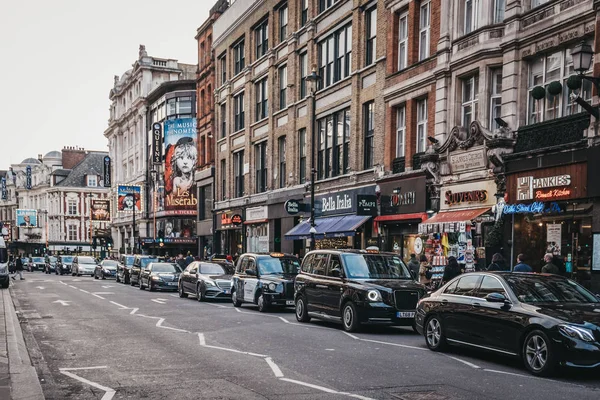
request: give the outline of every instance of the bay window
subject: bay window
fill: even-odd
[[[351,68],[352,44],[352,26],[348,25],[332,33],[318,44],[319,56],[319,74],[321,78],[320,83],[320,87],[327,87],[336,82],[349,76]]]

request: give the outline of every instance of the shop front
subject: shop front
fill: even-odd
[[[426,207],[427,207],[426,177],[422,173],[416,177],[413,173],[410,177],[399,177],[384,179],[377,182],[377,191],[379,199],[379,214],[375,219],[374,229],[379,234],[380,240],[379,249],[398,253],[407,263],[412,253],[419,256],[423,249],[416,240],[419,236],[418,225],[427,219]]]
[[[589,277],[592,268],[593,242],[594,237],[592,228],[594,203],[588,197],[587,187],[588,183],[588,164],[583,162],[552,167],[529,170],[507,175],[507,203],[503,207],[504,221],[510,221],[512,227],[510,240],[513,245],[511,251],[513,259],[519,254],[525,254],[534,270],[539,272],[544,264],[544,255],[551,252],[555,257],[554,262],[562,272],[570,275],[574,273],[578,280]]]
[[[375,186],[367,186],[351,189],[315,196],[315,235],[317,249],[327,249],[346,248],[363,249],[369,246],[373,237],[373,220],[377,213],[377,202]],[[310,246],[311,232],[311,221],[307,219],[297,225],[285,234],[286,240],[305,240],[305,249]],[[303,204],[310,204],[309,199],[305,199]]]
[[[251,207],[246,209],[246,217],[244,223],[244,227],[246,239],[246,252],[261,252],[265,253],[270,251],[269,240],[269,231],[268,206],[259,206],[257,207]]]
[[[225,211],[217,212],[217,234],[220,240],[222,253],[228,255],[240,255],[245,252],[244,243],[244,234],[245,234],[243,213],[243,209],[234,209]]]

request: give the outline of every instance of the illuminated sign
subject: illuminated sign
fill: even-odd
[[[542,202],[536,202],[528,204],[506,204],[503,209],[503,214],[543,214],[558,213],[562,213],[563,211],[558,203],[553,202],[548,205]]]
[[[465,192],[454,193],[449,190],[445,192],[445,204],[451,205],[460,203],[469,202],[485,202],[488,198],[486,190],[477,190]]]
[[[153,123],[152,128],[152,144],[153,142],[152,151],[152,156],[153,164],[162,164],[162,146],[163,142],[162,131],[162,124],[158,123]]]
[[[570,189],[566,188],[560,189],[538,190],[535,191],[535,200],[546,200],[562,198],[566,197],[570,197],[572,193]]]
[[[535,178],[531,176],[523,177],[519,177],[517,181],[517,200],[523,200],[542,199],[556,197],[564,197],[571,194],[563,194],[556,196],[548,195],[548,193],[552,193],[552,191],[543,192],[538,189],[543,189],[557,187],[566,187],[571,185],[571,175],[560,175],[556,176],[541,178]],[[537,197],[538,192],[546,193],[548,197]]]
[[[237,214],[234,214],[231,218],[231,222],[233,225],[238,226],[242,224],[243,223],[243,219],[241,215]]]

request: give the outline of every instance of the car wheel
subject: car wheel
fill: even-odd
[[[138,283],[139,283],[139,288],[140,290],[144,290],[145,288],[145,287],[142,282],[144,282],[140,279]]]
[[[261,293],[258,298],[257,301],[258,308],[259,312],[267,312],[269,307],[263,294]]]
[[[542,330],[534,330],[528,334],[524,342],[522,353],[523,358],[526,368],[533,374],[539,376],[546,376],[551,375],[555,368],[556,364],[551,342],[547,335]]]
[[[99,279],[99,278],[95,272],[94,275],[94,279]]]
[[[412,328],[414,332],[415,333],[419,334],[419,333],[416,327],[416,321],[413,320],[412,324]]]
[[[9,283],[10,283],[8,280],[7,282],[2,284],[2,288],[3,288],[5,289],[9,287]]]
[[[197,300],[200,302],[202,302],[206,300],[205,292],[203,292],[200,284],[197,284],[196,289],[197,296]]]
[[[235,307],[239,307],[242,305],[242,301],[238,300],[237,295],[237,291],[233,291],[232,294],[232,302],[234,306]]]
[[[355,305],[350,301],[344,305],[342,313],[342,319],[344,330],[348,332],[354,332],[358,331],[360,326],[357,310]]]
[[[129,282],[131,286],[135,286],[135,284],[131,278],[130,278]]]
[[[426,320],[425,329],[425,335],[426,343],[429,349],[433,351],[440,351],[444,350],[447,344],[443,328],[441,321],[436,315]]]
[[[116,283],[120,283],[121,282],[117,274],[116,276]]]
[[[296,301],[295,308],[297,321],[302,322],[310,322],[311,318],[308,314],[307,309],[307,303],[304,296],[299,296]]]
[[[180,298],[187,298],[188,296],[188,294],[184,292],[183,287],[181,284],[178,287],[178,293]]]
[[[152,282],[150,279],[148,282],[148,287],[149,291],[153,292],[154,290],[155,292],[155,288],[152,286]]]

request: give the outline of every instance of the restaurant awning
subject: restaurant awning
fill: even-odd
[[[448,211],[443,211],[431,218],[426,221],[427,224],[445,223],[462,222],[470,221],[483,214],[490,210],[490,206],[485,208],[479,208],[462,210]]]
[[[346,215],[342,216],[315,218],[316,239],[322,239],[326,237],[342,237],[355,236],[356,230],[372,217],[368,216]],[[289,240],[295,240],[308,239],[311,237],[310,232],[311,224],[309,219],[297,225],[285,234],[285,238]]]
[[[424,221],[427,220],[427,213],[409,213],[407,214],[403,214],[387,215],[377,216],[375,219],[376,222],[399,221],[418,220]]]

